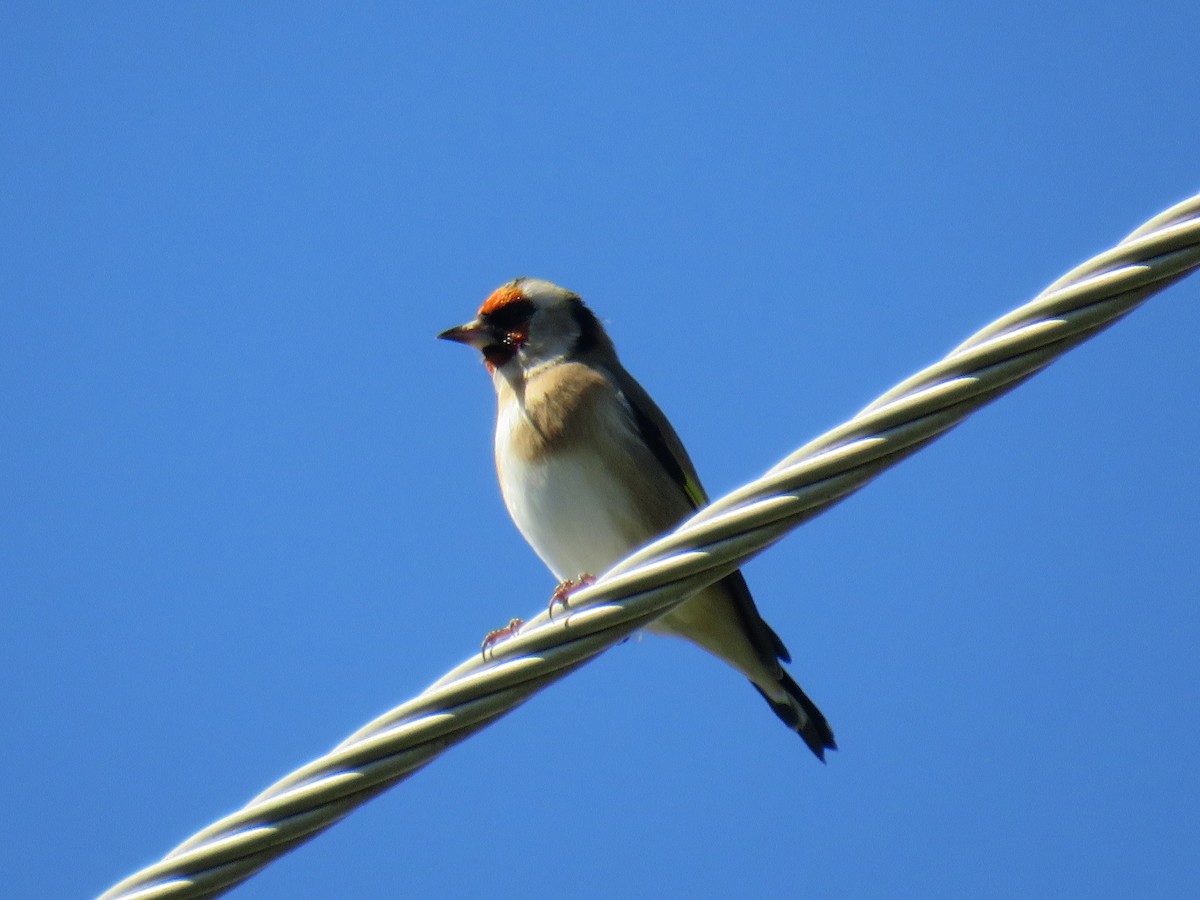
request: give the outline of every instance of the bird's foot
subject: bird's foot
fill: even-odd
[[[489,632],[485,637],[481,645],[481,653],[485,661],[496,643],[509,639],[518,633],[520,629],[525,623],[523,619],[513,618],[506,626]]]
[[[556,603],[564,608],[568,608],[570,595],[579,590],[596,582],[595,576],[583,572],[574,580],[568,579],[560,583],[555,589],[551,597],[548,607],[549,614],[552,619]]]

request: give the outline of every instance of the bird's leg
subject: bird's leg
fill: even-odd
[[[481,645],[481,653],[485,661],[493,646],[497,643],[510,638],[517,634],[525,622],[519,618],[513,618],[506,626],[489,632],[485,637]]]
[[[571,594],[596,582],[595,576],[583,572],[574,580],[568,579],[560,583],[555,589],[551,597],[548,608],[549,615],[552,619],[556,603],[562,605],[564,609],[569,605],[568,601]]]

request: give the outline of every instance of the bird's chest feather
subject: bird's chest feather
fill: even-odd
[[[511,517],[529,543],[560,581],[585,573],[599,575],[636,546],[646,542],[679,515],[674,511],[663,512],[661,498],[664,486],[656,481],[652,458],[641,445],[620,400],[599,389],[588,390],[586,384],[574,394],[545,395],[539,392],[527,395],[525,405],[514,401],[501,404],[496,433],[496,461],[502,492]]]
[[[501,487],[510,515],[528,542],[560,581],[585,573],[600,574],[649,535],[639,535],[638,515],[635,501],[623,486],[585,454],[571,453],[549,461],[529,462],[517,460],[501,465]]]

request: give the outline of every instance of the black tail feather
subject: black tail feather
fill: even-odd
[[[795,705],[776,701],[767,695],[757,684],[751,683],[760,693],[780,719],[790,728],[798,733],[817,758],[824,762],[826,749],[837,750],[833,733],[823,714],[786,671],[781,671],[778,682],[795,702]]]

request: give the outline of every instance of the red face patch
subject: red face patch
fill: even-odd
[[[521,290],[514,285],[509,284],[501,287],[494,291],[485,301],[478,311],[479,317],[496,311],[510,304],[524,299]]]

